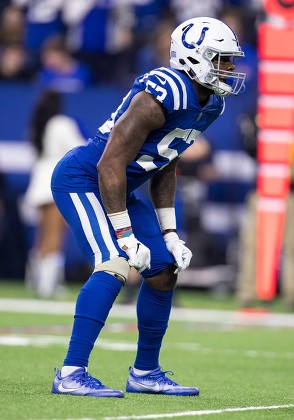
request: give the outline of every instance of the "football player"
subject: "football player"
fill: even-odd
[[[224,22],[208,17],[197,17],[180,24],[171,35],[170,67],[160,67],[138,77],[118,108],[87,143],[70,151],[57,165],[52,178],[52,191],[57,206],[72,229],[76,239],[93,266],[93,272],[79,294],[77,300],[73,328],[68,350],[61,370],[55,369],[56,374],[52,387],[52,393],[108,397],[124,397],[124,391],[108,388],[88,373],[88,361],[95,342],[122,287],[127,280],[130,267],[134,267],[143,277],[137,301],[138,335],[137,352],[133,367],[130,367],[125,390],[130,393],[148,393],[184,396],[198,396],[199,388],[182,386],[171,380],[160,367],[159,356],[163,338],[167,328],[178,273],[189,266],[192,254],[177,234],[176,218],[174,204],[176,185],[176,169],[179,158],[184,152],[211,123],[223,113],[225,105],[224,96],[237,95],[244,89],[245,74],[235,72],[234,58],[244,56],[235,33]],[[154,206],[154,212],[137,198],[134,191],[145,182],[149,182],[150,196]]]

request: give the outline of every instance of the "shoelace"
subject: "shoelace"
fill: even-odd
[[[174,375],[174,372],[169,370],[167,371],[161,371],[157,374],[153,376],[152,374],[152,379],[153,379],[160,383],[161,382],[167,383],[169,385],[177,386],[178,384],[173,381],[169,378],[164,375],[168,374],[172,376]]]
[[[97,379],[93,377],[87,372],[81,372],[83,373],[74,374],[72,377],[72,379],[76,381],[76,382],[86,386],[87,387],[94,389],[98,389],[102,386],[103,386],[101,382]]]

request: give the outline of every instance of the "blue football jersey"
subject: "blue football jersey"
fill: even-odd
[[[225,103],[223,98],[211,93],[206,105],[201,107],[197,92],[191,80],[184,73],[168,67],[160,67],[136,78],[132,87],[118,108],[104,124],[100,126],[95,137],[86,144],[73,150],[74,155],[88,175],[85,179],[84,188],[81,181],[76,183],[76,191],[84,191],[98,188],[96,167],[100,157],[107,143],[111,130],[116,122],[128,108],[133,97],[140,91],[146,91],[162,104],[165,110],[166,120],[163,126],[149,134],[134,160],[126,168],[128,193],[134,190],[184,152],[196,139],[224,110]],[[60,190],[63,186],[53,183],[54,190]],[[68,179],[73,179],[73,173]]]

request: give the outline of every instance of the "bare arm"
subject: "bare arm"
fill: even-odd
[[[121,116],[112,129],[106,148],[97,166],[99,177],[99,187],[103,202],[106,209],[107,213],[114,213],[126,210],[126,167],[134,159],[150,132],[161,127],[165,121],[164,111],[161,105],[149,94],[143,91],[139,93],[133,98],[127,111]]]
[[[149,187],[150,187],[150,195],[155,209],[156,208],[163,208],[174,207],[175,196],[176,188],[176,169],[179,159],[175,159],[161,171],[160,171],[151,179]]]
[[[174,160],[161,171],[156,174],[152,179],[150,183],[150,195],[155,209],[166,247],[173,256],[175,260],[175,264],[176,268],[174,272],[176,274],[185,269],[189,266],[192,256],[191,251],[185,246],[183,241],[179,239],[176,227],[176,216],[174,206],[176,187],[176,169],[179,158]]]

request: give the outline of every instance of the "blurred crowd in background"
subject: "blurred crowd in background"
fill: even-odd
[[[78,90],[94,83],[128,83],[133,75],[169,63],[169,36],[173,28],[186,19],[196,16],[222,17],[225,8],[234,7],[238,9],[249,42],[255,43],[254,34],[254,22],[262,11],[262,0],[208,0],[204,1],[194,0],[9,0],[1,0],[0,41],[0,78],[11,81],[21,79],[69,90]]]
[[[256,30],[259,21],[263,19],[262,0],[54,0],[2,0],[0,7],[0,83],[5,84],[25,83],[41,89],[51,89],[61,93],[75,93],[98,86],[115,86],[128,89],[134,77],[157,67],[169,65],[170,34],[179,23],[192,17],[205,16],[220,18],[236,31],[246,58],[238,64],[240,71],[247,73],[246,90],[241,97],[226,98],[226,110],[223,116],[207,130],[197,143],[183,157],[179,166],[177,203],[179,224],[183,236],[194,255],[191,268],[182,274],[178,285],[192,285],[211,288],[226,293],[234,292],[238,281],[240,261],[240,230],[246,214],[248,196],[255,188],[256,166],[256,146],[257,48]],[[0,166],[0,198],[0,259],[0,278],[24,278],[29,254],[32,244],[25,243],[7,265],[7,249],[12,234],[21,242],[22,216],[16,217],[9,228],[5,211],[5,175]],[[83,280],[81,272],[77,269],[69,280]],[[87,106],[96,108],[98,121],[99,109],[104,104],[91,102]],[[139,192],[143,196],[147,195],[145,190]],[[2,139],[0,126],[0,145]],[[17,205],[13,211],[18,212]]]

